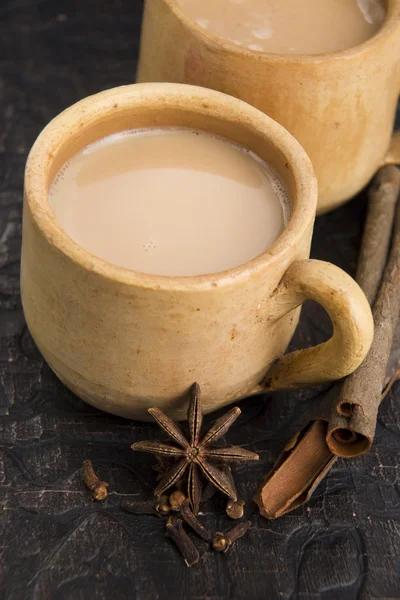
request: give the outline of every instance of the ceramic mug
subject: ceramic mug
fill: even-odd
[[[242,99],[263,111],[286,128],[301,144],[310,158],[317,176],[319,189],[318,212],[322,213],[343,203],[360,191],[382,164],[400,162],[400,134],[392,135],[395,113],[400,87],[400,0],[387,0],[387,18],[379,32],[363,44],[344,51],[319,55],[283,55],[258,52],[238,46],[207,31],[187,16],[175,0],[146,0],[143,21],[140,58],[137,77],[138,82],[167,81],[199,85],[221,91]]]
[[[185,418],[186,391],[195,380],[202,386],[205,411],[212,411],[238,398],[264,389],[297,386],[337,379],[354,370],[366,355],[372,339],[373,327],[371,312],[365,296],[351,277],[332,264],[308,259],[317,199],[317,184],[310,161],[296,140],[282,127],[258,110],[230,96],[198,87],[173,84],[139,84],[109,90],[82,100],[55,118],[42,132],[32,148],[26,165],[23,229],[21,284],[23,306],[28,326],[41,352],[58,377],[76,394],[98,408],[129,418],[148,419],[147,408],[157,405],[176,418]],[[72,240],[58,224],[48,200],[49,186],[60,168],[70,157],[87,145],[107,135],[128,129],[161,126],[184,126],[218,134],[253,151],[276,169],[288,186],[292,205],[292,214],[286,229],[268,251],[243,265],[221,273],[200,276],[172,277],[143,274],[113,265],[91,254]],[[307,297],[316,300],[328,311],[335,329],[332,338],[324,344],[283,356],[297,324],[300,306]]]

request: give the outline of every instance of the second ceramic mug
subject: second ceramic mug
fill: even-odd
[[[400,163],[400,132],[391,140],[395,113],[400,87],[400,0],[387,0],[387,18],[381,29],[376,35],[360,46],[339,52],[316,55],[284,55],[255,52],[213,35],[185,15],[175,0],[146,0],[143,22],[140,58],[137,78],[138,82],[167,81],[199,85],[228,93],[249,103],[266,113],[292,133],[301,144],[310,158],[317,176],[319,189],[318,212],[323,212],[339,205],[360,191],[383,163]]]
[[[355,282],[340,269],[328,263],[308,259],[317,199],[317,185],[310,161],[296,140],[279,125],[256,109],[236,99],[217,92],[196,87],[170,84],[142,84],[113,89],[85,99],[63,112],[44,129],[31,150],[26,167],[21,275],[22,302],[28,326],[39,348],[54,371],[71,390],[98,408],[126,417],[147,419],[147,409],[156,404],[178,419],[185,416],[185,393],[194,380],[202,386],[205,411],[211,411],[240,397],[264,389],[296,386],[337,379],[354,370],[366,355],[372,339],[373,327],[371,312],[365,297]],[[185,126],[220,135],[252,150],[275,168],[287,184],[292,203],[292,214],[287,228],[268,251],[244,265],[222,273],[201,276],[169,277],[137,273],[103,261],[76,244],[59,226],[48,201],[49,186],[61,166],[75,153],[95,140],[122,130],[157,126]],[[328,311],[335,329],[332,338],[324,344],[283,356],[297,324],[300,304],[308,298],[316,300]],[[269,384],[259,385],[268,372]]]

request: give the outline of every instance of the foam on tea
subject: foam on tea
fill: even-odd
[[[283,231],[288,217],[289,203],[284,184],[272,168],[254,154],[223,139],[202,132],[185,129],[164,128],[127,131],[107,137],[87,147],[73,157],[61,168],[50,189],[49,199],[59,223],[70,237],[91,253],[107,261],[132,270],[158,275],[185,276],[219,272],[241,265],[266,251]]]
[[[203,28],[218,36],[229,40],[236,44],[253,50],[273,53],[294,54],[318,54],[343,50],[359,45],[375,34],[382,24],[386,16],[383,0],[177,0],[186,13]]]

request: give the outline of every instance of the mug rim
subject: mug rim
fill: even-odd
[[[335,60],[343,58],[350,58],[361,55],[372,47],[383,37],[390,34],[395,31],[399,24],[400,14],[400,0],[387,0],[387,12],[386,17],[381,27],[377,30],[375,34],[360,44],[343,50],[338,51],[314,54],[294,54],[276,53],[254,50],[244,46],[239,46],[228,40],[208,31],[187,15],[176,0],[163,0],[169,7],[177,18],[183,23],[185,27],[194,31],[201,37],[212,43],[222,50],[229,51],[242,56],[247,56],[258,59],[262,62],[281,62],[308,63],[317,64],[331,60]]]
[[[300,241],[310,225],[314,222],[318,197],[317,182],[311,162],[303,148],[287,130],[262,112],[246,103],[229,95],[206,88],[184,84],[168,83],[143,83],[116,87],[87,97],[69,107],[57,116],[42,130],[31,149],[26,163],[24,183],[24,200],[28,205],[34,222],[49,244],[81,267],[106,279],[123,284],[150,289],[187,290],[213,289],[232,284],[239,279],[248,277],[283,259],[291,247]],[[229,114],[238,123],[256,126],[259,133],[279,150],[291,166],[295,192],[295,199],[289,221],[284,230],[277,239],[264,253],[236,267],[224,271],[202,275],[176,276],[154,275],[128,269],[114,264],[94,255],[72,239],[59,224],[49,201],[49,173],[53,160],[62,144],[73,132],[98,122],[118,106],[118,110],[134,110],[135,106],[151,104],[165,110],[183,103],[190,108],[191,101],[193,115],[196,107],[198,113],[211,116]]]

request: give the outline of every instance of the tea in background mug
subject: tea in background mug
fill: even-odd
[[[356,283],[340,269],[328,263],[308,259],[317,199],[317,185],[310,161],[299,144],[286,130],[260,111],[230,96],[198,87],[163,83],[134,85],[109,90],[85,99],[60,114],[42,132],[31,150],[26,167],[21,275],[22,302],[28,326],[41,352],[53,370],[72,391],[98,408],[129,418],[148,419],[147,408],[157,405],[177,419],[185,417],[186,391],[195,380],[201,385],[205,411],[209,412],[248,394],[267,389],[259,383],[268,375],[268,386],[273,389],[335,380],[353,371],[365,357],[372,340],[373,326],[371,311],[364,295]],[[109,263],[91,254],[72,240],[58,224],[48,199],[49,187],[62,165],[85,146],[110,134],[130,129],[163,126],[188,127],[219,135],[251,150],[274,167],[286,184],[291,200],[292,215],[285,230],[265,253],[241,266],[216,274],[182,277],[157,276],[132,271]],[[335,333],[326,343],[283,356],[298,322],[300,305],[308,298],[316,300],[329,312]]]
[[[146,0],[143,21],[140,57],[137,78],[138,82],[160,81],[195,84],[230,94],[255,106],[285,127],[301,144],[310,158],[317,176],[319,193],[318,213],[332,209],[349,199],[364,187],[379,167],[386,163],[400,162],[400,132],[392,136],[396,107],[400,90],[400,0],[387,0],[387,17],[381,29],[363,44],[343,51],[318,55],[281,55],[250,50],[213,35],[187,16],[175,0]]]

